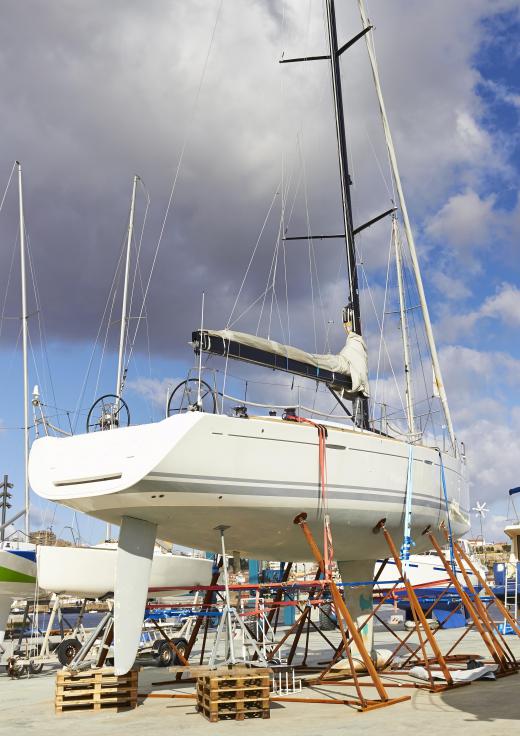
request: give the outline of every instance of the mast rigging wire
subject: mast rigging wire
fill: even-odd
[[[191,109],[180,155],[178,161],[161,227],[159,237],[155,249],[151,267],[145,290],[143,301],[129,352],[128,361],[133,353],[138,326],[144,310],[151,282],[158,256],[170,210],[174,202],[174,195],[181,170],[186,149],[193,130],[192,122],[197,109],[201,91],[205,78],[217,28],[220,18],[224,0],[220,0],[210,38],[198,86],[193,104]]]
[[[4,295],[2,307],[2,312],[0,320],[0,338],[3,330],[4,322],[8,319],[5,315],[7,300],[10,287],[11,280],[15,257],[16,253],[18,249],[18,234],[15,239],[12,251],[11,260],[8,275],[7,283],[4,291]]]
[[[145,228],[146,224],[151,200],[147,189],[140,176],[138,182],[144,191],[146,199],[146,205],[138,244],[135,255],[135,266],[130,297],[128,313],[129,316],[126,333],[125,348],[123,364],[124,368],[123,375],[125,377],[130,365],[129,350],[130,352],[128,340],[133,303],[134,294],[137,276],[139,276],[139,281],[142,301],[145,297],[144,286],[140,262],[140,258]],[[150,380],[152,376],[151,357],[150,334],[147,309],[145,307],[144,314],[144,318],[146,329],[146,336],[148,356],[148,369]],[[139,320],[137,323],[134,339],[137,335],[140,322]],[[153,416],[152,402],[150,402],[151,415]]]
[[[382,338],[394,381],[396,388],[403,410],[403,414],[405,413],[405,409],[403,399],[393,366],[387,344],[381,331]],[[382,327],[373,298],[372,292],[368,281],[368,277],[363,264],[361,263],[361,270],[366,286],[377,322],[380,330]]]
[[[246,280],[253,262],[256,253],[269,218],[277,196],[279,192],[278,185],[276,188],[266,215],[262,224],[260,232],[250,257],[248,265],[245,272],[238,292],[227,322],[226,329],[229,329],[232,324],[236,323],[237,319],[232,323],[231,321]]]
[[[34,265],[31,239],[26,228],[26,249],[36,305],[36,310],[40,343],[40,347],[42,367],[48,378],[48,385],[45,376],[43,372],[44,380],[42,385],[38,373],[37,362],[33,353],[33,359],[38,378],[38,383],[42,386],[47,397],[47,385],[49,386],[52,400],[52,408],[58,410],[54,384],[47,347],[48,342],[47,337],[44,316],[36,270]],[[61,428],[59,415],[57,419],[58,426]],[[28,330],[29,340],[31,334]]]
[[[120,266],[123,256],[123,246],[121,245],[120,255],[116,267],[109,290],[104,309],[99,325],[98,330],[90,355],[77,403],[74,412],[74,433],[76,432],[82,401],[83,401],[95,354],[98,346],[98,342],[102,331],[110,301],[111,296],[115,286],[119,271]]]

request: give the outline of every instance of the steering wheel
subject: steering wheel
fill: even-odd
[[[175,414],[184,413],[188,411],[200,411],[208,413],[216,413],[217,408],[215,392],[209,384],[202,380],[195,378],[190,378],[178,384],[172,392],[169,397],[167,405],[167,417]],[[200,399],[199,396],[199,383],[200,385]]]
[[[112,394],[107,394],[96,400],[90,409],[87,417],[86,426],[87,433],[94,431],[104,431],[114,429],[121,427],[128,427],[130,424],[130,413],[128,405],[122,398]]]

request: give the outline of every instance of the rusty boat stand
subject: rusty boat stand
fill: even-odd
[[[472,683],[453,682],[452,671],[475,659],[476,655],[460,653],[455,654],[455,650],[472,629],[478,632],[491,657],[490,661],[481,661],[481,664],[496,664],[495,677],[518,673],[519,664],[489,611],[495,605],[519,637],[520,629],[510,613],[496,596],[460,545],[451,541],[443,523],[440,528],[453,551],[454,568],[444,553],[430,527],[423,530],[445,569],[450,584],[436,597],[425,613],[414,588],[407,578],[396,546],[385,524],[386,519],[382,519],[374,528],[374,533],[383,533],[400,578],[400,582],[404,585],[415,627],[403,638],[392,632],[400,644],[386,663],[387,668],[401,652],[403,647],[410,653],[407,659],[392,669],[392,674],[397,674],[400,670],[404,673],[415,665],[422,665],[428,674],[430,692],[438,692]],[[456,608],[450,612],[444,623],[459,610],[464,609],[470,622],[461,635],[446,652],[442,651],[436,638],[437,631],[431,631],[426,618],[450,589],[457,594],[459,602]],[[480,597],[471,580],[468,571],[474,574],[480,588],[487,595],[484,600]],[[408,644],[414,632],[419,640],[419,645],[412,649]],[[445,683],[435,682],[435,673],[441,672]],[[463,577],[463,585],[457,572]],[[427,645],[432,653],[428,656]],[[377,607],[372,612],[377,616]],[[379,605],[388,597],[384,596]]]
[[[454,653],[470,630],[477,630],[490,655],[490,660],[480,663],[497,665],[495,677],[518,673],[519,665],[504,637],[489,613],[490,606],[495,605],[519,637],[520,628],[509,612],[486,583],[460,545],[453,543],[454,560],[464,579],[463,585],[428,526],[424,531],[443,564],[449,583],[425,612],[414,587],[407,578],[396,544],[385,525],[386,519],[381,519],[373,529],[373,533],[382,533],[389,549],[389,556],[381,565],[375,577],[376,584],[388,560],[392,559],[397,570],[397,579],[391,588],[380,594],[378,602],[360,626],[356,625],[334,580],[319,580],[321,594],[324,586],[329,590],[335,609],[342,639],[331,660],[315,678],[306,680],[305,685],[316,686],[327,684],[355,686],[361,711],[395,702],[389,700],[386,689],[396,687],[403,688],[426,689],[434,693],[466,686],[471,682],[455,682],[451,671],[459,670],[470,661],[480,658],[472,653]],[[462,608],[470,622],[456,642],[444,653],[426,618],[450,590],[458,595],[459,603],[449,614],[446,621]],[[386,661],[383,673],[377,671],[359,633],[372,617],[376,619],[397,641],[397,646]],[[398,586],[404,587],[414,626],[406,635],[400,636],[378,615],[382,605],[392,599]],[[311,624],[310,607],[316,595],[311,588],[307,604],[300,616],[272,652],[272,657],[292,634],[294,638],[288,660],[290,665],[306,624],[308,634]],[[323,557],[306,522],[306,514],[302,513],[293,521],[300,525],[318,565],[317,581],[324,576],[325,566]],[[380,700],[364,708],[360,690],[364,687],[376,687]],[[354,644],[367,670],[367,674],[355,673],[350,648]],[[351,671],[331,679],[331,673],[338,661],[344,657],[348,658]],[[428,681],[410,681],[409,671],[417,664],[426,670]],[[487,600],[482,600],[477,593],[468,574],[468,569],[473,573]],[[298,667],[310,670],[306,666],[307,646],[306,642],[303,661]],[[447,530],[441,524],[441,529],[449,543]],[[414,634],[418,640],[418,645],[411,641]],[[405,675],[409,681],[397,681]],[[440,674],[443,681],[436,679]]]
[[[271,701],[344,705],[365,712],[410,700],[411,696],[390,697],[388,689],[426,689],[433,693],[466,686],[471,682],[455,682],[452,672],[463,669],[471,660],[480,659],[480,664],[494,664],[496,678],[518,673],[519,664],[490,612],[491,606],[496,606],[516,635],[520,637],[520,627],[480,574],[461,546],[451,542],[451,563],[429,526],[423,532],[444,566],[448,583],[426,610],[416,590],[410,582],[396,545],[383,518],[374,527],[371,533],[383,535],[388,548],[388,555],[373,578],[375,586],[388,561],[394,562],[397,575],[390,587],[373,595],[377,601],[362,623],[355,621],[338,586],[335,582],[307,523],[307,514],[303,511],[293,520],[301,529],[318,566],[314,580],[308,583],[306,600],[295,598],[292,602],[297,612],[296,620],[268,652],[268,660],[275,662],[278,653],[283,646],[289,647],[286,665],[306,675],[301,684],[315,690],[315,697],[303,697],[295,694],[271,696]],[[456,604],[443,623],[462,609],[469,623],[459,638],[445,651],[436,636],[437,632],[430,628],[428,617],[440,601],[449,592],[456,595]],[[169,669],[176,674],[176,680],[153,683],[162,685],[179,681],[185,675],[192,676],[183,682],[188,682],[209,669],[203,663],[207,641],[209,617],[198,617],[180,666]],[[397,641],[381,671],[377,669],[360,633],[372,617]],[[389,626],[380,615],[383,603],[395,601],[396,590],[407,600],[414,626],[402,636]],[[332,602],[341,639],[339,645],[334,644],[311,618],[312,610],[326,601]],[[330,660],[320,665],[307,665],[310,631],[316,631],[333,652]],[[477,631],[490,655],[486,661],[474,653],[459,653],[455,651],[470,631]],[[275,628],[288,581],[292,562],[285,566],[283,580],[276,589],[268,616]],[[214,592],[223,559],[214,570],[213,580],[201,607],[201,615],[215,605],[218,592]],[[188,662],[200,629],[204,625],[202,647],[197,664]],[[146,697],[171,698],[195,698],[194,693],[176,694],[149,693]],[[409,672],[418,665],[427,672],[427,680],[417,680]],[[349,687],[344,698],[332,692],[331,687]],[[334,666],[342,659],[348,660],[348,669],[338,672]],[[438,531],[450,542],[447,531],[442,523]],[[470,577],[471,573],[484,597],[480,597]],[[303,658],[296,662],[301,653],[299,646],[303,636]],[[328,688],[320,698],[320,686]],[[361,660],[363,671],[355,671]],[[326,611],[320,609],[324,616],[333,619]],[[345,586],[357,584],[342,581]]]
[[[325,579],[324,581],[330,592],[336,613],[337,623],[342,639],[342,649],[348,658],[350,669],[349,679],[356,692],[356,698],[331,699],[292,698],[293,701],[310,702],[337,703],[352,706],[363,712],[409,700],[411,696],[406,695],[395,698],[390,697],[369,653],[366,648],[360,631],[343,599],[341,592],[332,577],[326,578],[326,568],[325,561],[314,539],[306,520],[308,515],[304,511],[294,519],[294,523],[299,525],[303,532],[318,566],[318,570]],[[360,677],[356,671],[353,655],[351,649],[351,641],[355,644],[358,655],[362,660],[368,674],[369,682],[365,682],[366,677]],[[376,689],[379,698],[367,697],[362,690],[368,685]],[[323,680],[319,679],[311,682],[315,685],[322,684]],[[289,700],[284,697],[279,700]]]

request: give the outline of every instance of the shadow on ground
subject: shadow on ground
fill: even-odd
[[[491,722],[499,720],[520,720],[520,674],[515,674],[503,678],[499,678],[495,681],[473,683],[472,685],[443,693],[440,696],[444,704],[467,714],[467,721],[478,721]]]

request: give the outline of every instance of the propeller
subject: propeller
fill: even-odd
[[[476,503],[476,507],[473,507],[471,510],[475,512],[481,519],[485,518],[486,514],[491,510],[487,507],[486,502],[482,502],[477,501]]]
[[[480,526],[482,545],[482,550],[484,554],[484,560],[486,563],[486,555],[484,538],[483,531],[483,522],[487,513],[491,510],[487,507],[486,502],[477,501],[476,506],[471,509],[479,517],[480,521]]]

